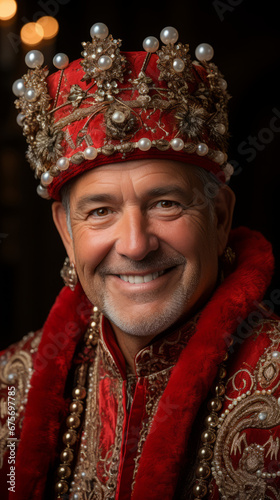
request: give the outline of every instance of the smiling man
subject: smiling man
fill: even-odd
[[[190,318],[207,300],[215,288],[218,274],[218,257],[222,255],[227,242],[234,202],[234,195],[228,187],[220,188],[211,211],[203,202],[203,184],[195,172],[195,168],[179,162],[168,160],[137,160],[97,167],[76,180],[69,193],[71,229],[70,234],[64,205],[60,201],[53,204],[54,220],[60,233],[71,262],[75,263],[80,283],[87,296],[110,320],[117,338],[130,366],[134,371],[133,360],[136,353],[158,334],[171,326]],[[194,197],[198,192],[202,193],[200,199]]]
[[[228,127],[226,82],[212,61],[213,48],[203,43],[196,50],[197,61],[191,61],[188,46],[177,42],[178,32],[170,26],[161,31],[162,48],[155,36],[144,39],[145,52],[123,53],[103,23],[96,23],[91,29],[92,42],[83,43],[82,59],[69,64],[66,54],[59,54],[53,59],[58,71],[48,78],[41,53],[33,50],[25,56],[29,71],[13,85],[21,125],[28,142],[27,157],[39,180],[38,193],[44,198],[53,198],[53,218],[68,255],[61,272],[66,285],[59,295],[41,331],[29,335],[2,353],[0,366],[1,396],[1,498],[42,500],[55,498],[77,500],[104,499],[110,500],[273,499],[279,498],[280,479],[279,452],[280,428],[280,343],[278,318],[273,315],[273,300],[280,300],[276,290],[271,296],[270,308],[261,304],[274,268],[271,246],[259,233],[243,228],[231,230],[235,196],[227,184],[233,169],[226,161]]]

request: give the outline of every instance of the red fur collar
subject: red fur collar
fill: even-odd
[[[225,340],[236,330],[238,317],[246,318],[254,306],[254,301],[261,301],[272,276],[274,263],[270,244],[258,233],[242,227],[232,232],[230,243],[237,255],[237,268],[217,290],[204,308],[197,326],[197,332],[190,340],[174,369],[155,416],[152,428],[145,443],[137,474],[133,500],[154,500],[160,498],[172,498],[178,478],[180,463],[184,455],[192,424],[199,408],[206,396],[227,349]],[[64,386],[77,343],[85,331],[91,310],[91,306],[78,285],[74,293],[67,289],[62,290],[44,326],[43,335],[38,352],[31,384],[16,465],[16,476],[19,487],[12,495],[13,500],[31,499],[36,500],[43,498],[47,472],[55,457],[59,429],[65,413]]]
[[[34,371],[31,382],[25,414],[20,443],[17,454],[16,463],[16,482],[18,486],[10,496],[13,500],[38,500],[42,498],[48,469],[55,459],[57,439],[61,423],[65,415],[65,401],[63,396],[66,379],[69,371],[76,346],[86,329],[93,308],[85,296],[80,286],[77,286],[74,293],[68,288],[64,288],[58,296],[45,324],[42,337],[34,363]]]

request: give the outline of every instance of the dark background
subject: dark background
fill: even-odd
[[[182,3],[169,1],[155,2],[131,2],[117,1],[95,2],[68,0],[31,0],[21,0],[15,22],[0,24],[1,133],[0,172],[0,346],[4,347],[28,332],[41,326],[62,284],[59,274],[65,255],[63,247],[51,221],[51,203],[38,197],[36,190],[37,183],[24,156],[26,145],[20,128],[16,123],[16,112],[13,105],[14,97],[11,91],[12,83],[26,72],[24,56],[29,49],[19,42],[19,35],[22,25],[43,15],[54,15],[59,22],[60,30],[55,40],[36,47],[44,53],[46,62],[53,72],[52,57],[58,52],[65,52],[71,60],[78,58],[82,50],[81,42],[90,40],[89,29],[96,22],[105,22],[114,37],[123,39],[122,50],[142,50],[142,41],[146,36],[153,35],[158,37],[162,27],[173,26],[179,30],[179,41],[190,44],[192,58],[198,43],[209,42],[215,49],[214,61],[225,75],[232,98],[230,102],[231,142],[229,157],[237,169],[231,185],[237,196],[237,204],[233,226],[245,225],[262,232],[272,243],[276,260],[276,272],[267,297],[276,288],[280,288],[280,241],[278,225],[280,169],[278,155],[280,131],[279,74],[280,43],[279,20],[277,2],[258,2],[250,0],[225,0],[211,1],[193,0]],[[279,314],[279,305],[274,308]]]

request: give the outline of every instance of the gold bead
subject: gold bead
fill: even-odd
[[[74,430],[70,429],[63,435],[63,440],[64,444],[72,446],[76,441],[77,437],[76,432]]]
[[[210,473],[210,467],[206,464],[200,464],[196,469],[196,476],[199,478],[205,479],[209,477]]]
[[[208,402],[207,406],[210,411],[219,411],[221,409],[222,405],[222,403],[220,399],[218,398],[214,398]]]
[[[200,448],[198,452],[198,458],[201,460],[208,460],[212,459],[213,455],[213,452],[210,447],[206,446],[204,446]]]
[[[93,311],[94,313],[98,312],[98,307],[96,306],[93,307]]]
[[[221,382],[219,383],[215,386],[215,391],[216,395],[221,397],[222,396],[223,396],[225,392],[225,388],[223,384]]]
[[[69,408],[71,413],[75,413],[80,414],[83,412],[83,403],[80,401],[72,401]]]
[[[67,448],[61,452],[60,456],[60,460],[67,463],[72,462],[74,458],[74,455],[71,449]]]
[[[59,494],[63,494],[67,493],[68,489],[68,484],[64,481],[63,480],[58,482],[55,485],[55,492]]]
[[[215,414],[209,414],[205,419],[205,424],[206,426],[215,427],[218,425],[219,421],[219,419],[217,415]]]
[[[86,392],[85,388],[81,386],[78,386],[74,388],[72,394],[74,398],[79,399],[84,399],[86,396]]]
[[[193,494],[197,496],[199,499],[204,497],[207,493],[207,487],[205,483],[197,483],[193,488]]]
[[[219,369],[218,375],[220,379],[221,378],[222,379],[226,377],[226,371],[224,367],[222,365]]]
[[[206,430],[208,431],[204,431],[201,436],[201,439],[203,443],[213,443],[216,439],[215,433],[210,430]]]
[[[69,478],[71,474],[71,470],[69,466],[65,465],[60,465],[58,469],[57,473],[60,478],[65,479]]]
[[[97,327],[96,326],[96,322],[94,321],[93,320],[90,324],[91,328]]]
[[[80,425],[80,418],[76,415],[74,414],[67,417],[66,423],[67,427],[75,429],[79,427]]]

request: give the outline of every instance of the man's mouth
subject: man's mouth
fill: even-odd
[[[144,275],[140,275],[132,274],[134,275],[124,274],[118,275],[120,279],[126,282],[128,282],[132,284],[138,284],[147,283],[156,279],[164,274],[168,270],[162,270],[157,272],[149,273]]]

